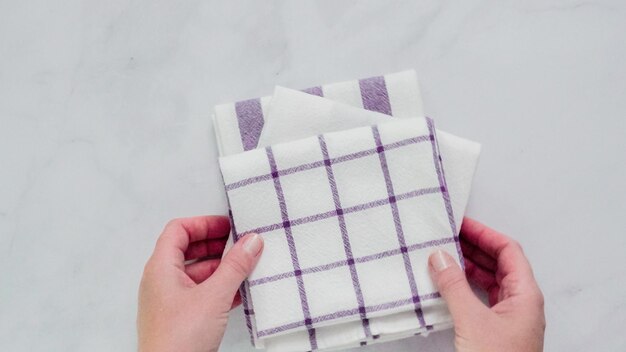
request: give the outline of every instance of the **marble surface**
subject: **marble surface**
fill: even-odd
[[[276,84],[295,88],[415,68],[419,75],[426,110],[444,130],[482,142],[483,152],[468,213],[521,241],[546,296],[546,351],[626,351],[626,215],[626,4],[622,1],[334,1],[298,2],[119,0],[25,0],[0,2],[0,351],[129,351],[135,349],[136,290],[144,264],[164,223],[173,217],[226,212],[210,116],[213,104],[268,94]],[[363,351],[453,351],[451,331],[368,347]],[[236,310],[232,318],[221,350],[250,351],[241,311]]]

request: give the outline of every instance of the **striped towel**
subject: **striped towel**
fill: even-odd
[[[321,96],[356,107],[379,112],[397,117],[412,117],[423,116],[421,96],[419,90],[415,71],[411,70],[387,75],[331,84],[305,89],[303,91],[310,94]],[[214,126],[220,156],[231,155],[256,148],[264,125],[271,97],[258,98],[215,106]]]

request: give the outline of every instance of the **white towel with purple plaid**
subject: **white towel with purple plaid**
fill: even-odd
[[[434,246],[443,247],[461,259],[456,225],[432,120],[423,118],[391,119],[378,125],[325,134],[220,158],[220,165],[232,214],[234,241],[249,231],[264,235],[265,250],[255,270],[244,284],[243,295],[249,326],[253,332],[255,345],[277,351],[299,351],[341,348],[394,339],[451,326],[450,317],[427,272],[427,256]]]
[[[220,105],[215,108],[214,122],[216,138],[220,155],[229,155],[267,145],[322,133],[378,123],[392,115],[396,117],[410,117],[422,115],[422,104],[415,71],[408,71],[400,73],[326,85],[302,90],[305,94],[278,87],[273,96]],[[472,179],[480,148],[478,144],[438,131],[439,141],[453,212],[458,224],[462,218],[469,194]],[[422,330],[415,331],[415,324],[419,323],[415,313],[405,312],[374,318],[378,327],[384,333],[365,340],[359,337],[360,325],[357,321],[315,329],[318,336],[323,336],[325,341],[322,345],[332,348],[345,348],[365,343],[378,342],[410,336]],[[248,285],[242,285],[242,294],[247,324],[255,346],[277,351],[304,350],[311,348],[307,332],[291,332],[258,339],[254,312]],[[426,330],[450,327],[450,320],[444,304],[422,308],[426,320],[436,322]]]
[[[390,116],[377,112],[358,108],[325,98],[282,87],[276,87],[267,115],[266,121],[257,146],[262,147],[324,133],[377,124],[388,120]],[[448,183],[456,223],[461,223],[469,197],[473,178],[480,152],[480,144],[458,137],[446,132],[437,130],[441,151],[442,161]]]
[[[266,118],[266,122],[259,141],[259,147],[275,144],[313,135],[380,123],[388,120],[390,116],[373,111],[357,108],[328,99],[281,87],[276,87]],[[469,196],[472,181],[480,150],[480,144],[437,130],[443,169],[445,170],[449,194],[456,223],[461,222]],[[385,324],[395,324],[395,320],[387,320]],[[406,318],[415,320],[415,316]]]

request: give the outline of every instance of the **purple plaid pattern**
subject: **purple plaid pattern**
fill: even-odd
[[[309,308],[297,254],[295,246],[285,200],[277,169],[276,162],[271,147],[265,148],[270,166],[276,193],[279,203],[281,214],[283,221],[283,228],[285,232],[288,244],[294,271],[298,287],[302,309],[305,318],[304,322],[309,333],[309,338],[312,349],[317,349],[317,345],[315,331],[312,326],[311,314]]]
[[[359,312],[366,337],[371,337],[371,332],[366,314],[363,294],[362,294],[358,276],[348,234],[338,191],[327,146],[323,135],[318,136],[318,137],[323,156],[329,183],[331,190],[336,211],[347,261],[349,267],[355,293],[359,307]]]
[[[420,298],[417,287],[409,256],[403,228],[400,219],[394,190],[385,155],[385,149],[382,143],[378,128],[375,125],[372,129],[375,142],[376,142],[377,150],[381,165],[389,198],[389,203],[391,207],[398,240],[401,246],[400,248],[402,255],[407,276],[413,297],[413,301],[415,305],[415,311],[421,326],[425,325],[423,314],[421,310]],[[430,138],[434,138],[433,131],[430,131]]]
[[[317,266],[308,268],[301,270],[301,275],[330,270],[343,266],[348,266],[350,262],[355,263],[365,263],[371,261],[375,261],[387,257],[398,255],[404,253],[401,248],[389,250],[370,255],[353,258],[353,261],[343,260]],[[406,252],[409,253],[419,249],[439,246],[454,242],[458,242],[458,239],[454,238],[445,238],[438,240],[428,241],[416,244],[410,245],[406,247]],[[294,277],[294,271],[290,271],[266,277],[248,281],[250,286],[254,286],[263,284],[287,278]]]
[[[333,320],[344,317],[358,315],[363,309],[367,313],[371,313],[381,311],[388,310],[410,304],[416,301],[423,301],[438,298],[441,296],[437,291],[426,295],[388,302],[381,304],[350,309],[341,310],[333,313],[319,316],[310,319],[311,323],[318,323],[326,321]],[[265,330],[258,331],[257,333],[259,337],[267,336],[293,329],[305,325],[306,321],[297,321],[292,323]]]
[[[421,327],[432,328],[424,320],[421,309],[422,302],[440,297],[438,292],[419,294],[409,254],[417,250],[452,243],[460,248],[441,161],[432,120],[426,118],[429,134],[418,136],[383,145],[378,127],[374,125],[371,130],[376,147],[330,158],[324,135],[318,136],[319,144],[323,159],[283,169],[278,168],[272,147],[265,148],[270,169],[269,173],[251,177],[224,185],[228,194],[234,190],[261,182],[272,181],[280,209],[281,221],[238,232],[234,226],[237,214],[230,214],[233,221],[233,236],[235,242],[243,233],[256,232],[262,234],[270,231],[283,230],[287,241],[293,269],[288,271],[269,276],[246,281],[242,287],[241,292],[249,330],[254,330],[249,316],[254,313],[249,295],[250,288],[290,278],[295,278],[304,319],[267,329],[256,331],[256,337],[261,338],[304,326],[308,330],[311,349],[318,349],[314,324],[355,315],[360,317],[366,338],[377,339],[377,335],[372,336],[369,324],[368,314],[391,309],[412,304]],[[387,197],[364,203],[343,208],[333,169],[334,165],[374,155],[378,157],[387,191]],[[345,215],[385,206],[389,206],[395,227],[399,248],[362,256],[354,256],[345,222]],[[450,224],[450,228],[439,239],[407,245],[398,209],[397,202],[441,192]],[[412,297],[373,305],[366,305],[357,271],[354,265],[392,257],[400,256],[403,262]],[[396,194],[386,158],[386,153],[393,150],[430,141],[434,164],[439,184],[438,187],[429,187]],[[322,167],[325,169],[334,204],[334,209],[308,216],[293,219],[289,215],[281,177]],[[292,228],[298,226],[336,217],[340,230],[346,259],[311,267],[301,267],[293,235]],[[328,314],[312,316],[303,276],[335,269],[341,267],[348,267],[358,307],[338,311]]]
[[[321,160],[292,167],[281,170],[277,170],[278,176],[284,176],[316,168],[325,166],[325,161]],[[225,185],[226,192],[258,182],[272,179],[272,173],[268,173],[261,175],[247,178],[240,181]],[[364,157],[378,153],[378,149],[374,148],[329,159],[330,164],[336,164]],[[384,145],[384,149],[388,151],[412,144],[430,140],[430,136],[417,136],[419,137],[410,138]]]
[[[441,155],[439,152],[439,148],[438,143],[435,137],[435,128],[432,119],[427,118],[427,122],[430,135],[430,139],[433,150],[433,159],[439,182],[441,188],[441,192],[447,212],[449,223],[455,238],[457,252],[460,260],[461,267],[464,268],[464,258],[461,250],[459,238],[450,200],[450,198],[443,168]]]

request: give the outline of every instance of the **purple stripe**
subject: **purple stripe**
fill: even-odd
[[[292,227],[326,219],[337,215],[337,210],[331,210],[326,212],[304,217],[289,221],[289,226]],[[349,207],[343,209],[343,214],[347,214],[364,210],[389,204],[391,200],[388,197],[383,199],[377,200]],[[427,188],[408,192],[395,196],[395,201],[403,200],[434,193],[437,193],[441,191],[440,187],[433,188]],[[284,228],[285,223],[281,222],[249,230],[244,231],[238,234],[243,234],[252,232],[260,234]]]
[[[407,246],[407,252],[411,252],[417,250],[431,247],[440,246],[450,243],[459,241],[458,239],[449,237],[450,238],[445,238],[423,242]],[[383,252],[362,257],[356,260],[359,263],[361,263],[379,259],[390,256],[400,254],[404,251],[400,248],[397,249],[391,250]]]
[[[430,118],[426,117],[426,120],[430,134],[430,138],[433,151],[433,160],[438,177],[442,195],[446,209],[452,234],[456,238],[458,238],[457,226],[454,217],[444,171],[442,165],[442,161],[437,139],[436,138],[436,132],[433,120]],[[464,260],[459,241],[456,242],[456,247],[462,269],[464,267]]]
[[[411,304],[416,301],[423,301],[435,299],[442,297],[437,291],[426,295],[399,300],[371,306],[364,307],[366,312],[370,313],[392,309]],[[360,313],[360,308],[355,308],[353,309],[347,309],[316,317],[311,318],[312,323],[318,323],[330,320],[356,315]],[[299,327],[305,325],[305,321],[301,320],[276,327],[264,330],[258,332],[258,336],[261,337],[272,335]]]
[[[240,286],[239,290],[241,298],[244,311],[245,320],[248,331],[252,345],[256,346],[255,342],[254,331],[252,323],[252,319],[251,315],[255,313],[253,313],[252,303],[249,297],[247,289],[249,284],[245,280]],[[238,238],[229,198],[227,193],[226,195],[229,211],[228,213],[230,222],[231,231],[233,238],[233,243],[237,242]]]
[[[309,341],[313,350],[317,349],[317,343],[315,331],[312,325],[311,316],[303,280],[301,274],[297,253],[294,240],[292,233],[284,195],[277,170],[276,162],[271,147],[266,148],[266,152],[272,175],[274,182],[275,191],[278,199],[284,228],[296,279],[301,302],[302,310],[304,317],[304,321],[309,333]]]
[[[430,134],[394,143],[383,145],[377,128],[373,127],[374,134],[378,139],[376,148],[330,159],[327,151],[323,152],[325,160],[298,166],[283,170],[278,170],[271,148],[266,149],[272,173],[244,180],[231,185],[231,189],[273,178],[283,222],[264,227],[268,229],[284,229],[286,234],[294,268],[293,272],[280,274],[267,278],[261,278],[241,286],[246,324],[249,330],[253,330],[253,323],[249,317],[255,313],[249,298],[249,287],[251,286],[295,276],[298,283],[304,319],[301,323],[294,323],[298,326],[306,325],[312,349],[317,349],[316,333],[312,323],[319,321],[325,321],[330,315],[312,318],[308,305],[302,275],[310,272],[330,270],[337,267],[349,265],[352,270],[355,263],[371,261],[393,255],[402,255],[405,262],[405,269],[410,270],[411,276],[415,279],[408,252],[427,245],[425,243],[407,246],[402,227],[399,221],[399,214],[396,202],[403,199],[407,199],[421,195],[442,192],[451,227],[454,237],[432,241],[428,245],[432,246],[455,242],[461,258],[460,248],[442,164],[432,120],[427,119]],[[302,270],[299,266],[291,226],[337,216],[341,226],[343,214],[362,210],[387,204],[391,205],[396,231],[399,237],[400,248],[354,259],[350,247],[344,246],[347,260],[318,266]],[[329,181],[332,191],[334,178],[331,165],[334,162],[338,163],[363,157],[378,153],[385,178],[389,198],[342,209],[335,183],[333,194],[336,209],[327,212],[289,221],[283,192],[279,176],[324,166],[329,173]],[[434,161],[440,187],[411,191],[395,197],[384,152],[386,150],[429,140],[432,144]],[[414,297],[404,300],[405,304],[413,303],[421,326],[427,326],[423,319],[420,297],[415,284],[411,285],[411,278],[408,278]],[[366,319],[366,312],[372,307],[367,307],[357,298],[359,306],[356,310],[344,311],[337,313],[353,315],[359,314],[362,320]],[[352,276],[355,293],[360,290],[357,275]],[[233,237],[235,241],[239,235],[233,226]],[[341,235],[344,240],[345,221]],[[320,136],[320,144],[323,148],[323,136]],[[371,332],[366,331],[366,336],[371,336]],[[257,332],[258,337],[263,336]]]
[[[407,246],[407,251],[410,252],[421,249],[440,246],[457,241],[459,240],[455,238],[450,237],[446,238],[433,240]],[[348,265],[348,260],[342,260],[309,268],[301,269],[301,274],[303,275],[327,271]],[[354,263],[364,263],[401,254],[402,250],[398,248],[377,253],[361,257],[354,258]],[[290,271],[270,276],[264,277],[249,281],[249,286],[256,286],[292,277],[295,275],[293,271]]]
[[[388,93],[384,76],[373,77],[359,80],[359,84],[362,98],[363,106],[365,109],[378,112],[389,115],[392,115],[392,113]]]
[[[262,175],[249,178],[225,185],[226,192],[228,191],[252,184],[272,179],[272,173]],[[277,171],[279,176],[283,176],[320,167],[325,166],[324,161],[317,161],[308,163]],[[391,150],[410,145],[427,141],[430,141],[430,135],[425,135],[406,139],[400,141],[384,145],[385,150]],[[374,148],[337,157],[330,160],[332,164],[336,164],[357,159],[377,153],[377,149]]]
[[[321,86],[318,86],[314,87],[308,88],[301,90],[301,91],[309,94],[318,96],[323,97],[323,93],[322,88]]]
[[[421,326],[425,325],[423,314],[421,310],[421,305],[419,299],[419,295],[416,282],[408,252],[401,222],[399,217],[399,213],[394,192],[393,185],[389,171],[383,146],[377,126],[372,126],[373,137],[376,143],[382,171],[384,176],[394,221],[399,244],[401,249],[407,276],[413,297],[418,299],[414,301],[415,305],[415,311]]]
[[[364,331],[366,337],[371,337],[371,331],[367,317],[365,313],[365,304],[357,272],[355,267],[355,263],[352,251],[349,237],[345,221],[337,187],[327,146],[322,134],[318,138],[324,161],[326,168],[327,176],[333,199],[342,238],[345,253],[357,301]]]
[[[246,324],[251,340],[252,345],[255,346],[254,331],[252,324],[252,319],[251,315],[253,315],[254,311],[252,308],[251,301],[249,301],[249,297],[247,293],[246,282],[244,281],[241,285],[239,289],[240,295],[242,302]]]
[[[235,103],[235,109],[237,117],[241,139],[244,150],[250,150],[256,148],[264,123],[264,119],[260,99],[257,98],[238,102]]]
[[[246,179],[229,184],[225,186],[226,191],[228,191],[252,184],[272,179],[272,175],[270,174],[264,174],[266,175],[257,176]]]

